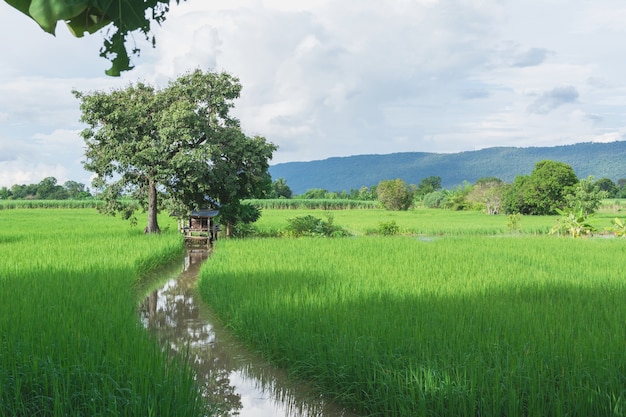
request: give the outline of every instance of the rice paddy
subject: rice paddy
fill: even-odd
[[[202,268],[199,288],[206,303],[242,340],[296,377],[308,380],[349,407],[367,416],[620,416],[626,414],[626,283],[623,272],[626,241],[618,238],[576,239],[545,235],[554,224],[555,217],[522,217],[519,230],[510,230],[506,216],[486,216],[480,213],[419,209],[397,214],[377,209],[341,210],[265,210],[257,226],[261,230],[282,230],[290,217],[310,215],[322,218],[329,214],[355,238],[239,239],[217,241],[214,254]],[[173,223],[161,218],[163,234],[149,237],[120,219],[101,216],[93,209],[57,208],[0,210],[0,416],[122,415],[127,416],[210,416],[210,405],[202,404],[193,374],[184,357],[171,357],[141,326],[136,312],[142,277],[180,255],[183,245]],[[370,236],[380,222],[396,222],[399,236]],[[597,215],[598,229],[602,230],[618,212]]]
[[[192,372],[183,358],[170,357],[142,327],[137,316],[137,282],[141,276],[181,255],[181,238],[175,230],[156,236],[145,236],[140,228],[132,228],[120,219],[102,216],[92,209],[72,210],[63,209],[25,210],[4,210],[0,215],[0,416],[205,416],[206,409],[199,400]]]
[[[617,416],[626,414],[626,284],[623,271],[626,243],[623,239],[580,239],[521,235],[516,236],[368,237],[333,239],[310,238],[218,241],[216,251],[203,270],[199,286],[205,300],[237,335],[295,376],[313,381],[319,388],[366,416]]]

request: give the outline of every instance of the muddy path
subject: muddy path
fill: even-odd
[[[172,351],[184,354],[187,350],[201,384],[204,396],[208,403],[215,406],[216,416],[261,417],[356,417],[356,415],[324,399],[310,386],[290,380],[285,372],[266,363],[257,355],[245,349],[229,331],[223,327],[209,309],[201,301],[195,287],[200,267],[208,258],[207,251],[189,251],[185,257],[182,272],[179,264],[176,268],[168,268],[158,280],[162,285],[150,293],[140,305],[140,318],[145,327],[155,334],[161,343],[167,344]]]

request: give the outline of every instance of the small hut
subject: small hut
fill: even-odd
[[[184,236],[186,245],[195,246],[204,245],[209,246],[213,241],[217,240],[219,229],[219,225],[213,220],[219,214],[219,210],[213,209],[200,209],[192,211],[186,222],[183,218],[179,220],[179,230]]]

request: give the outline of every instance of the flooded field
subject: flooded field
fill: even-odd
[[[140,308],[141,319],[146,328],[155,333],[160,341],[179,354],[189,356],[189,360],[193,363],[208,403],[214,405],[218,416],[265,417],[356,417],[356,415],[322,398],[312,387],[290,380],[284,372],[266,363],[257,355],[245,349],[219,322],[201,302],[194,289],[200,265],[207,259],[208,253],[204,251],[190,251],[185,258],[182,273],[180,266],[164,274],[161,287],[149,293]]]

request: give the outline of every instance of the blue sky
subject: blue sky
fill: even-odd
[[[551,146],[582,142],[623,140],[626,129],[626,4],[616,0],[521,1],[493,0],[247,0],[190,0],[173,7],[165,23],[154,31],[158,47],[150,48],[138,34],[134,40],[143,51],[134,61],[136,68],[117,79],[104,76],[108,62],[98,56],[102,35],[96,34],[80,39],[73,38],[61,23],[55,37],[45,33],[33,22],[0,0],[0,55],[0,187],[38,182],[46,177],[90,183],[90,173],[83,170],[78,103],[70,91],[110,90],[140,81],[158,86],[194,67],[227,72],[239,77],[244,88],[234,111],[247,134],[263,136],[280,147],[271,163],[314,160],[335,156],[401,152],[456,152],[496,146]]]

